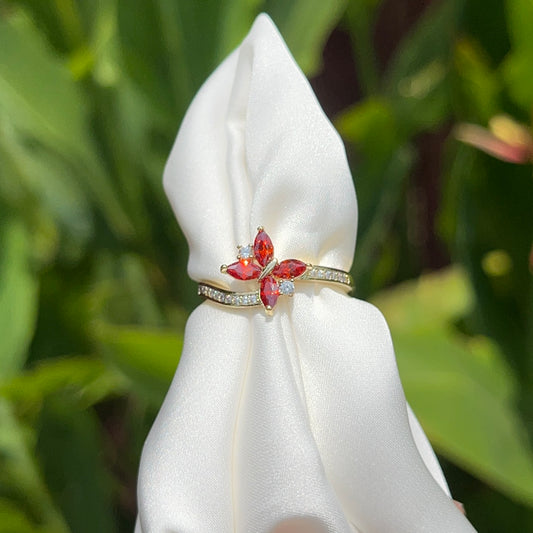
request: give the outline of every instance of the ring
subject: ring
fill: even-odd
[[[316,281],[333,283],[352,290],[354,285],[351,275],[343,270],[317,265],[312,265],[296,259],[287,259],[280,262],[274,256],[274,249],[272,241],[262,226],[258,226],[253,246],[238,246],[237,261],[229,265],[224,265],[220,267],[221,272],[243,281],[257,280],[259,288],[253,291],[239,292],[228,291],[207,283],[199,283],[198,294],[208,299],[227,306],[239,308],[257,306],[262,305],[269,315],[275,306],[280,295],[293,296],[295,288],[294,281]]]

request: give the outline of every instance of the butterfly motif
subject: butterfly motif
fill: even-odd
[[[221,272],[229,274],[233,278],[246,281],[256,279],[260,284],[260,298],[266,311],[271,311],[276,304],[280,294],[293,295],[294,291],[293,281],[306,272],[308,265],[302,261],[294,259],[289,259],[279,262],[274,256],[274,247],[271,239],[260,225],[253,245],[243,246],[238,247],[237,261],[229,265],[221,265]]]

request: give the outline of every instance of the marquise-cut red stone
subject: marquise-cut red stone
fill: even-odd
[[[307,267],[305,263],[299,260],[293,259],[289,259],[281,262],[273,269],[272,274],[278,278],[287,279],[291,279],[296,278],[300,276],[305,272]]]
[[[277,282],[273,276],[267,276],[261,280],[260,295],[261,300],[263,304],[266,308],[270,310],[275,306],[279,296],[279,286]]]
[[[267,265],[269,261],[273,258],[274,252],[274,248],[271,239],[265,231],[259,231],[255,238],[254,245],[254,254],[256,259],[259,263],[263,267]]]
[[[262,270],[259,266],[255,264],[249,259],[242,259],[228,266],[226,272],[233,277],[240,280],[249,280],[258,278]]]

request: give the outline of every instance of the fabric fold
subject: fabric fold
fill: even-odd
[[[181,360],[173,383],[144,447],[139,474],[139,518],[135,533],[362,533],[473,532],[473,528],[454,505],[434,453],[404,398],[387,325],[377,309],[336,289],[303,282],[292,298],[280,298],[272,317],[259,308],[230,309],[204,301],[189,318]],[[194,279],[238,291],[253,290],[255,282],[238,281],[220,272],[220,265],[234,260],[236,245],[251,243],[257,226],[264,226],[274,241],[275,255],[348,270],[354,253],[357,224],[357,208],[354,188],[341,139],[322,111],[310,87],[268,16],[260,15],[242,45],[210,76],[193,101],[180,129],[165,170],[163,185],[190,246],[188,273]]]

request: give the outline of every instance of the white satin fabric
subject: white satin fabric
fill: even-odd
[[[292,299],[281,296],[271,318],[260,309],[228,309],[211,302],[201,303],[188,320],[180,366],[143,450],[138,483],[139,513],[137,533],[401,533],[463,533],[475,531],[452,503],[440,467],[420,426],[406,405],[387,325],[375,307],[320,284],[301,283]],[[219,265],[235,261],[236,245],[252,242],[258,225],[263,225],[273,241],[277,259],[292,258],[348,270],[354,253],[357,218],[356,199],[342,141],[321,110],[310,87],[268,16],[260,15],[242,45],[210,76],[195,98],[183,122],[165,170],[164,186],[190,247],[189,276],[198,281],[205,281],[235,290],[246,290],[257,282],[240,282],[220,273]]]

